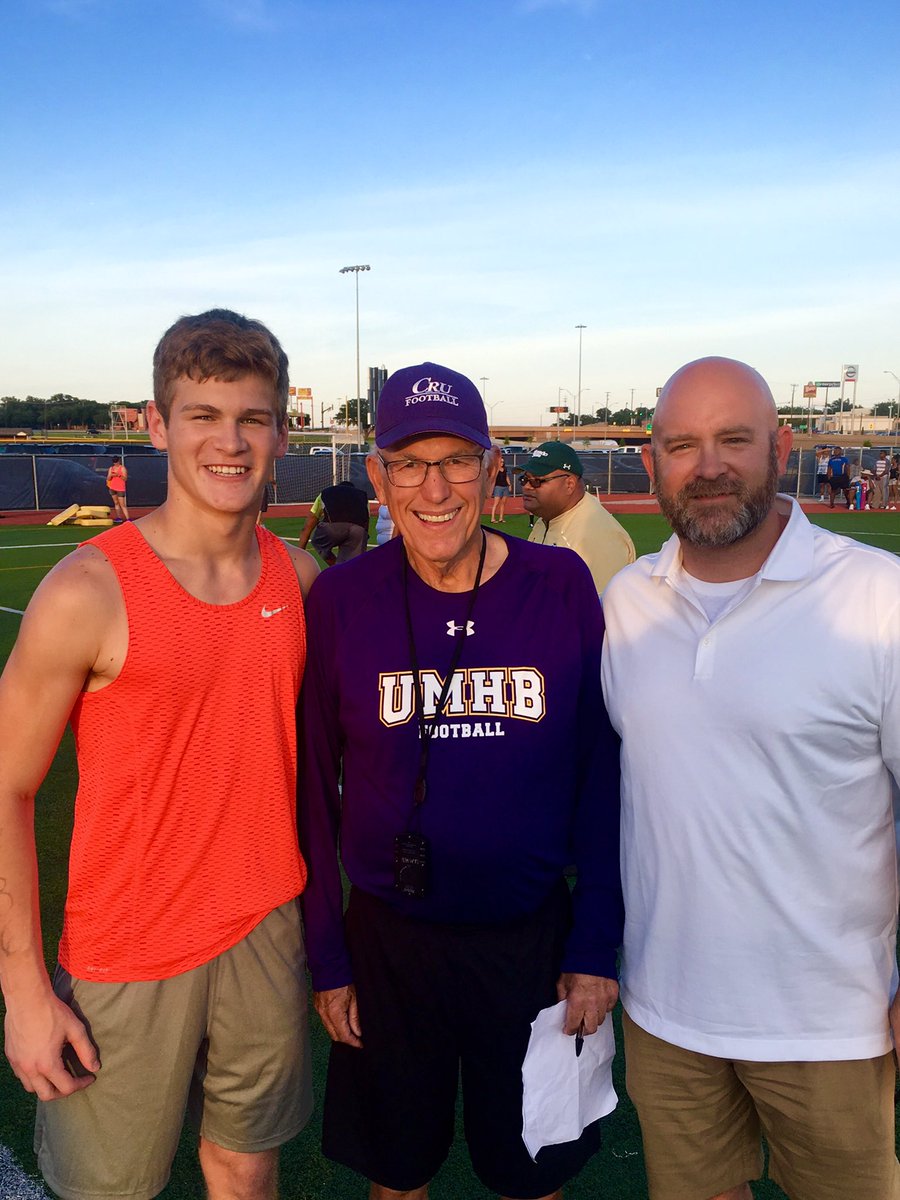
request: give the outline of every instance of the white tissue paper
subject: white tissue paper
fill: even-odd
[[[582,1054],[576,1057],[575,1038],[564,1033],[566,1001],[561,1001],[555,1006],[542,1010],[532,1024],[532,1031],[523,1065],[523,1140],[533,1160],[542,1147],[576,1140],[587,1125],[615,1109],[618,1098],[613,1086],[611,1069],[615,1051],[612,1017],[609,1013],[596,1033],[584,1037]]]

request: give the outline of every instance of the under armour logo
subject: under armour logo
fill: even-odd
[[[269,609],[263,604],[260,615],[263,619],[267,619],[284,610],[288,606],[284,605],[273,609]]]
[[[458,633],[465,631],[466,636],[472,636],[474,633],[474,622],[470,620],[466,622],[465,626],[455,624],[452,620],[447,622],[447,635],[451,637]]]

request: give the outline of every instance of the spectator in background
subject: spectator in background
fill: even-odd
[[[504,515],[506,500],[511,494],[510,484],[506,464],[501,455],[500,465],[492,492],[493,503],[492,501],[491,522],[504,523]],[[499,510],[499,518],[497,515]]]
[[[849,461],[839,447],[834,447],[828,463],[827,475],[830,491],[829,507],[833,509],[836,492],[840,491],[844,496],[848,509],[852,507],[852,502],[850,490]]]
[[[311,537],[313,547],[328,566],[345,562],[363,553],[367,547],[369,520],[368,498],[366,492],[346,479],[339,484],[326,488],[316,497],[299,538],[299,548],[305,548]]]
[[[112,464],[107,472],[106,483],[112,503],[115,523],[130,520],[126,499],[127,470],[123,462],[116,461]]]
[[[819,502],[825,502],[828,482],[828,466],[831,452],[829,447],[822,447],[816,453],[816,484]]]
[[[391,517],[389,507],[385,504],[380,504],[378,510],[376,522],[376,544],[379,546],[383,545],[393,537],[395,528],[393,520]]]
[[[870,506],[875,509],[886,509],[888,500],[889,469],[890,464],[886,450],[881,450],[879,456],[874,465],[872,490],[870,496]]]
[[[871,506],[870,501],[872,486],[872,472],[866,469],[861,472],[859,476],[851,479],[851,492],[856,510],[868,510]]]
[[[538,446],[522,466],[515,469],[521,473],[523,503],[526,510],[537,518],[529,535],[528,541],[567,547],[574,551],[588,564],[599,596],[611,578],[622,567],[635,560],[634,544],[624,528],[587,489],[583,479],[583,464],[571,445],[557,441],[551,441]]]

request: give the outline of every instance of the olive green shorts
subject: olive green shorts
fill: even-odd
[[[759,1062],[726,1060],[677,1047],[646,1032],[625,1014],[626,1086],[640,1120],[651,1200],[704,1200],[759,1176],[763,1165],[761,1135],[765,1135],[769,1149],[769,1176],[794,1200],[900,1200],[900,1171],[895,1152],[894,1111],[894,1053],[868,1060],[813,1062]]]
[[[119,983],[85,982],[57,967],[53,989],[86,1024],[103,1064],[93,1085],[68,1097],[39,1105],[34,1145],[41,1170],[49,1186],[64,1200],[85,1200],[89,1197],[129,1197],[150,1200],[166,1185],[187,1109],[202,1138],[232,1151],[253,1153],[273,1149],[296,1135],[307,1122],[312,1106],[307,1017],[306,964],[298,902],[291,901],[274,910],[235,946],[195,969],[162,981]]]

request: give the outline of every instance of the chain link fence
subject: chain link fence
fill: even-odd
[[[107,504],[106,474],[112,462],[123,461],[128,472],[127,496],[130,506],[151,507],[162,503],[166,495],[167,458],[166,454],[136,453],[108,454],[23,453],[11,445],[0,457],[0,509],[58,511],[72,504],[97,505]],[[275,504],[311,503],[325,486],[348,479],[374,499],[365,468],[366,453],[337,447],[333,452],[312,454],[305,448],[293,448],[284,458],[277,460],[269,500]],[[580,453],[586,483],[597,495],[651,495],[651,485],[640,453],[586,451]],[[816,463],[814,450],[793,450],[779,488],[795,496],[816,495]],[[873,467],[879,450],[868,448],[847,451],[854,472]],[[504,454],[513,495],[519,495],[522,489],[515,468],[527,462],[528,454]]]

